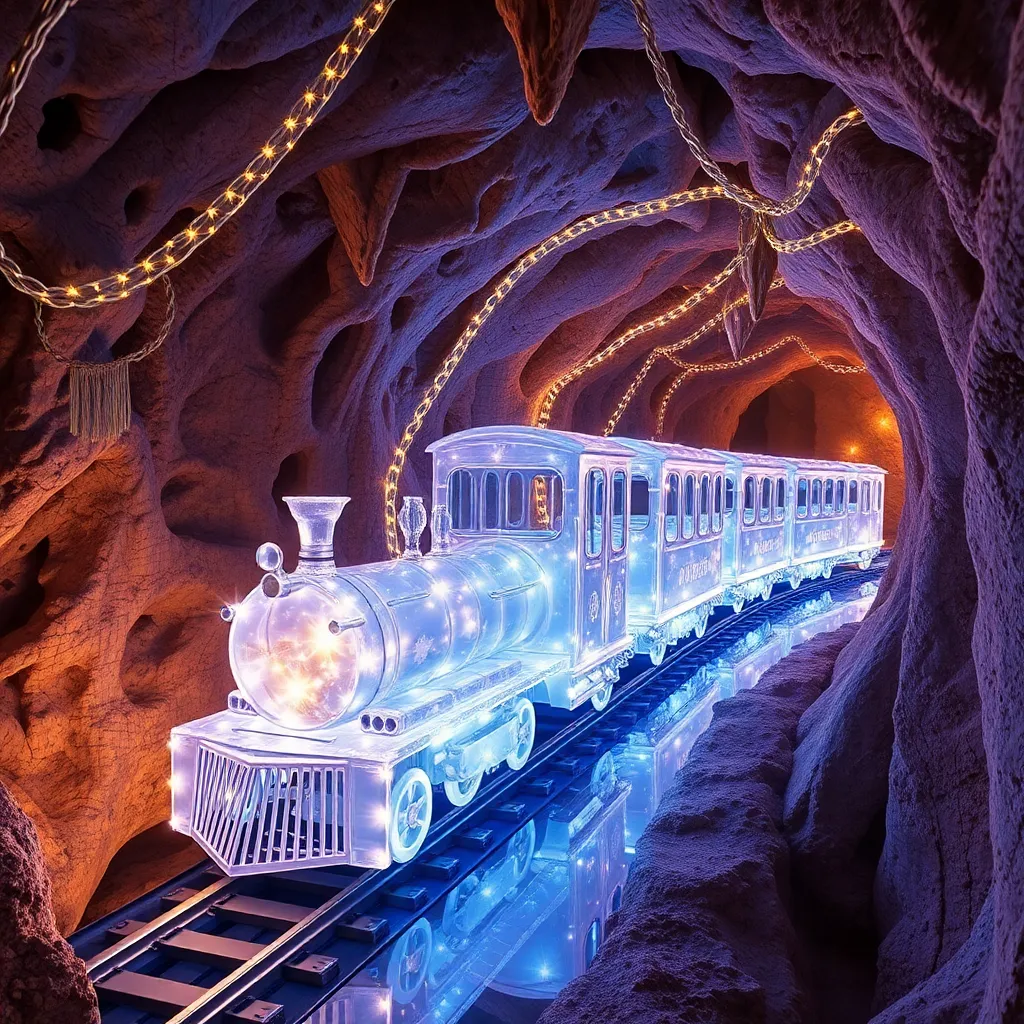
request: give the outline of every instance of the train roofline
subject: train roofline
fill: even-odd
[[[509,444],[532,444],[543,448],[577,455],[584,454],[606,455],[629,458],[635,455],[633,451],[616,440],[572,432],[526,426],[499,426],[475,427],[448,435],[426,446],[427,453],[442,452],[453,447],[474,443]]]

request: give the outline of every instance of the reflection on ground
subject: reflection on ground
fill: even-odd
[[[840,585],[752,632],[720,656],[688,673],[684,682],[631,730],[628,738],[610,744],[590,770],[451,891],[443,903],[416,920],[364,970],[309,1018],[305,1024],[452,1024],[500,1020],[532,1024],[564,985],[588,968],[604,938],[609,918],[619,906],[637,839],[711,716],[714,703],[755,685],[767,669],[812,636],[864,618],[878,587],[870,582],[854,589]]]

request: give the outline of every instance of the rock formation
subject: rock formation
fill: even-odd
[[[381,480],[405,423],[470,315],[523,252],[582,215],[704,182],[664,107],[626,0],[447,0],[397,3],[327,111],[241,213],[172,275],[180,316],[165,346],[132,370],[133,428],[117,443],[87,443],[69,436],[66,374],[37,344],[29,300],[5,286],[0,296],[0,391],[4,436],[0,484],[0,776],[38,828],[62,930],[72,928],[118,849],[168,815],[166,735],[171,724],[221,708],[230,685],[219,604],[252,586],[256,543],[275,538],[292,558],[297,544],[280,497],[319,490],[355,496],[339,528],[338,555],[350,561],[382,555]],[[866,998],[885,1019],[928,1020],[929,1006],[948,1006],[951,1021],[980,1019],[1013,1021],[1024,1003],[1021,750],[1024,746],[1022,487],[1024,432],[1020,5],[1012,0],[940,5],[919,0],[650,1],[651,17],[696,130],[731,175],[776,198],[792,187],[820,131],[853,103],[867,119],[838,138],[809,200],[775,227],[790,239],[849,216],[862,230],[778,261],[786,286],[772,293],[747,349],[798,332],[818,355],[865,362],[899,426],[907,496],[881,614],[872,616],[840,658],[832,686],[802,721],[783,816],[807,912],[860,939],[873,974]],[[25,268],[47,282],[86,280],[121,267],[201,211],[258,149],[351,22],[357,3],[272,1],[131,6],[100,0],[73,8],[47,43],[0,142],[0,234]],[[424,493],[430,471],[422,446],[447,429],[528,418],[551,380],[627,327],[662,311],[721,269],[737,242],[736,208],[715,200],[608,227],[570,244],[524,279],[489,321],[427,417],[402,483],[404,493]],[[792,345],[744,371],[696,377],[677,392],[667,417],[670,436],[727,444],[752,400],[812,362]],[[48,330],[61,353],[96,360],[137,348],[163,314],[159,290],[90,312],[47,312]],[[552,425],[599,431],[649,349],[680,337],[722,307],[713,298],[683,323],[648,333],[562,393]],[[658,365],[619,425],[623,432],[648,435],[675,368]],[[0,26],[1,51],[14,54],[32,11],[9,2]],[[711,332],[689,351],[695,362],[727,358],[724,334]]]
[[[96,997],[86,977],[84,966],[57,930],[51,904],[51,889],[33,824],[13,801],[4,787],[0,784],[0,1005],[9,1024],[88,1024],[99,1021]]]

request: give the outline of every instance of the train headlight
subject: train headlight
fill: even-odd
[[[230,652],[232,671],[243,694],[262,715],[287,728],[303,730],[326,727],[354,716],[373,694],[381,678],[382,666],[373,629],[368,629],[367,610],[357,596],[345,592],[340,585],[296,580],[272,595],[262,586],[253,591],[237,610],[231,627]]]

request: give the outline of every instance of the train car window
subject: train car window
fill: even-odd
[[[844,515],[846,511],[846,502],[845,497],[846,481],[841,479],[837,482],[836,489],[836,511],[837,515]]]
[[[700,499],[699,510],[698,533],[702,536],[707,535],[710,529],[711,524],[710,515],[710,479],[708,475],[703,475],[701,479],[700,488]]]
[[[547,531],[558,533],[562,530],[563,510],[563,489],[561,477],[556,473],[545,472],[534,474],[531,484],[529,507],[529,529],[535,531]]]
[[[684,504],[683,539],[691,539],[695,533],[696,480],[695,475],[691,473],[686,475],[684,487]]]
[[[489,471],[484,474],[483,485],[483,529],[494,530],[498,528],[500,522],[499,481],[498,474],[493,471]]]
[[[797,493],[797,501],[796,514],[798,518],[806,518],[808,511],[808,495],[809,487],[807,478],[801,478],[798,480]]]
[[[612,551],[618,552],[622,550],[626,542],[626,479],[625,472],[617,469],[612,475],[611,530]]]
[[[784,478],[778,478],[776,481],[774,519],[777,522],[783,521],[785,517],[786,493],[786,482]]]
[[[595,556],[601,552],[603,541],[602,536],[604,513],[604,501],[605,479],[603,471],[598,469],[594,469],[589,472],[587,479],[586,553],[586,555]]]
[[[734,510],[735,504],[735,484],[733,478],[729,477],[725,479],[724,494],[724,515],[727,517],[731,515]]]
[[[636,531],[644,531],[650,523],[650,481],[644,476],[635,475],[631,477],[630,492],[630,529]]]
[[[506,485],[506,527],[510,529],[522,529],[526,516],[525,483],[522,473],[513,471],[508,474]]]
[[[824,495],[824,515],[830,516],[834,513],[835,499],[835,487],[833,479],[829,479],[825,482]]]
[[[770,521],[772,513],[772,480],[768,477],[764,477],[761,481],[759,513],[759,522],[766,523]]]
[[[747,476],[744,481],[744,488],[743,523],[746,525],[752,525],[755,521],[755,508],[756,500],[755,483],[753,477]]]
[[[601,923],[598,917],[592,923],[587,933],[584,952],[584,966],[585,970],[589,968],[596,956],[601,944]]]
[[[712,528],[715,533],[719,532],[722,527],[722,475],[716,473],[714,487],[714,497],[712,519]]]
[[[866,480],[862,483],[861,494],[861,510],[868,513],[871,509],[871,482]]]
[[[822,483],[819,478],[812,481],[811,492],[811,513],[812,517],[820,516],[821,512]]]
[[[665,540],[669,543],[673,542],[679,537],[679,523],[680,479],[678,473],[670,473],[666,484],[665,505]]]
[[[449,478],[447,493],[449,509],[452,517],[452,530],[470,531],[474,529],[473,501],[473,480],[472,475],[468,470],[460,469],[454,471]]]
[[[851,512],[856,512],[858,505],[858,482],[855,480],[851,480],[849,486],[849,495],[848,510]]]
[[[882,505],[882,494],[883,486],[882,481],[876,481],[875,490],[875,511],[881,511]]]

